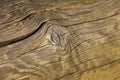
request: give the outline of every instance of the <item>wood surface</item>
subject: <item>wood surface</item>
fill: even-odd
[[[0,80],[120,80],[120,0],[0,0]]]

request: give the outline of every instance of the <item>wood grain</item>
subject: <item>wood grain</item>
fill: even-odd
[[[120,78],[120,70],[119,72],[120,66],[120,35],[120,0],[45,0],[47,1],[39,0],[6,0],[4,1],[0,1],[0,80],[119,80]]]

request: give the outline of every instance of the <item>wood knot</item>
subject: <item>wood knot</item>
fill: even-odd
[[[49,21],[43,26],[48,26],[49,28],[48,27],[46,35],[53,45],[65,47],[66,46],[70,35],[66,28],[57,23],[58,22],[53,21]]]

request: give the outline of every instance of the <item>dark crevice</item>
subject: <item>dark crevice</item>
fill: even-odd
[[[0,24],[2,26],[8,25],[18,22],[22,21],[26,19],[32,15],[36,14],[34,13],[30,13],[32,14],[28,14],[24,16],[20,17],[17,18],[19,19],[8,21],[4,22]]]
[[[28,18],[34,14],[30,14],[26,16],[19,21],[22,21]]]
[[[0,42],[0,48],[3,47],[7,46],[11,44],[13,44],[28,38],[33,35],[39,30],[43,27],[42,26],[46,23],[46,21],[42,23],[41,23],[39,27],[33,31],[29,33],[19,37],[15,38],[14,39],[2,42]],[[23,19],[21,20],[23,20],[29,17],[31,15],[28,16]]]

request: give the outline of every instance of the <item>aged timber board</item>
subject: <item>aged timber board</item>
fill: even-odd
[[[120,23],[120,0],[0,0],[0,80],[120,80]]]

